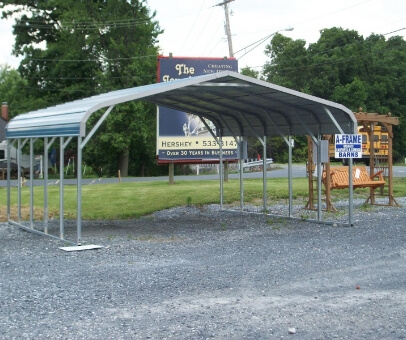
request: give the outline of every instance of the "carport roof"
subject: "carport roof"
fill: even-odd
[[[93,112],[125,102],[137,100],[150,102],[155,104],[190,113],[209,119],[221,130],[223,136],[254,136],[293,135],[353,133],[356,126],[356,119],[351,110],[339,104],[233,72],[227,71],[218,73],[114,91],[19,115],[11,120],[7,126],[6,138],[69,136],[86,136],[86,122]]]

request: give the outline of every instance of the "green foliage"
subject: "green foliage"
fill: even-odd
[[[356,111],[356,108],[361,107],[367,107],[368,91],[368,83],[359,79],[360,78],[355,78],[352,82],[342,85],[336,87],[331,97],[332,100],[340,103]]]
[[[355,111],[361,106],[364,112],[374,112],[380,114],[387,114],[388,112],[400,118],[401,125],[394,127],[394,143],[393,148],[395,161],[404,159],[406,155],[406,130],[401,127],[406,117],[406,45],[404,39],[399,36],[392,37],[386,40],[384,36],[373,34],[365,39],[353,30],[345,30],[341,28],[322,29],[319,40],[307,47],[303,40],[293,40],[277,33],[266,47],[264,52],[271,58],[264,67],[263,76],[267,81],[340,103]],[[283,142],[273,146],[273,152],[285,159],[286,152],[282,147]],[[297,153],[305,155],[305,151]],[[306,148],[306,143],[300,147]]]
[[[259,77],[259,72],[252,69],[248,66],[246,66],[240,70],[240,73],[247,76],[258,79]]]
[[[1,102],[7,102],[10,108],[10,113],[9,111],[10,119],[14,117],[18,114],[24,112],[28,110],[31,104],[29,98],[25,93],[25,90],[27,86],[27,82],[23,79],[17,71],[12,69],[6,65],[0,65],[0,96]]]
[[[24,98],[33,98],[21,109],[9,94],[5,97],[10,105],[10,110],[18,113],[86,97],[114,90],[154,83],[156,79],[157,37],[162,31],[144,1],[138,0],[85,1],[67,0],[39,1],[24,0],[22,1],[4,1],[0,3],[4,19],[13,15],[17,18],[14,27],[15,42],[14,54],[23,56],[19,69],[21,77],[18,84],[19,92],[13,90],[13,95],[20,95],[23,87]],[[87,164],[95,168],[103,167],[116,173],[120,169],[122,176],[126,176],[130,168],[130,174],[150,174],[149,168],[154,167],[155,141],[155,108],[151,105],[130,103],[116,106],[105,123],[101,131],[84,151],[84,158]],[[89,130],[97,121],[93,118],[88,125]]]
[[[304,40],[293,40],[280,34],[275,34],[271,42],[271,45],[267,45],[265,49],[265,54],[270,57],[271,62],[267,62],[264,66],[263,73],[266,81],[302,91],[305,87],[308,59],[306,52]]]

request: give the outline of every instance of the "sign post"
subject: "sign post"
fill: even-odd
[[[352,159],[355,158],[362,158],[362,135],[358,134],[336,134],[335,137],[335,158],[349,159],[348,163],[349,167],[349,221],[349,225],[352,226],[353,195],[353,188]]]

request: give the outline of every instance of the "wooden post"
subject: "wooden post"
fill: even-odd
[[[314,197],[313,176],[313,168],[312,141],[310,136],[307,136],[308,154],[307,166],[308,184],[308,201],[305,207],[305,208],[310,210],[314,210]]]
[[[388,186],[389,204],[390,206],[394,205],[398,205],[393,195],[393,162],[392,158],[393,154],[392,145],[393,147],[393,133],[392,126],[393,125],[384,123],[384,125],[387,129],[388,133]]]
[[[174,162],[170,162],[169,165],[169,184],[173,184],[175,183],[174,178]]]

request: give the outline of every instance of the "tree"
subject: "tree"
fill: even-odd
[[[340,103],[355,111],[361,106],[365,112],[374,112],[382,114],[391,113],[400,117],[400,121],[404,120],[406,115],[406,57],[406,45],[404,39],[398,36],[387,39],[383,36],[373,34],[365,39],[353,30],[345,30],[341,28],[322,29],[319,40],[305,48],[305,42],[301,40],[293,41],[292,39],[277,35],[272,39],[271,44],[267,46],[265,52],[271,58],[264,67],[264,76],[267,81],[298,90],[323,98]],[[394,160],[403,160],[406,155],[406,130],[400,126],[394,126]],[[283,154],[284,150],[279,151],[274,149],[274,153]]]
[[[0,98],[1,102],[7,102],[10,108],[10,118],[11,118],[22,112],[26,111],[30,104],[30,102],[24,94],[24,92],[27,86],[27,82],[23,79],[17,71],[12,69],[6,65],[0,66]]]
[[[269,44],[265,48],[265,53],[271,60],[264,65],[263,72],[266,81],[301,91],[304,91],[308,74],[308,58],[304,40],[293,40],[278,33],[276,33]]]
[[[2,17],[8,17],[14,14],[18,15],[14,29],[15,38],[14,53],[24,57],[19,68],[20,74],[27,82],[32,98],[42,98],[45,106],[73,100],[113,90],[154,83],[156,78],[156,58],[158,54],[157,38],[161,31],[157,22],[153,20],[155,13],[151,13],[144,0],[133,0],[85,1],[67,0],[39,1],[25,0],[21,1],[4,1],[0,3],[0,8],[5,9]],[[150,135],[155,133],[154,121],[150,119],[139,119],[146,115],[155,116],[154,108],[150,105],[125,104],[116,107],[107,119],[104,129],[108,134],[111,147],[99,150],[98,154],[108,152],[106,164],[121,171],[122,176],[127,175],[131,145],[140,140],[136,134],[140,130]],[[97,133],[89,146],[94,152],[98,145],[104,145],[101,135]],[[146,145],[137,145],[137,150],[152,149]],[[151,143],[149,136],[140,141]],[[150,158],[155,158],[153,153]],[[88,162],[94,161],[89,158]],[[92,119],[89,124],[94,123]]]
[[[247,66],[243,68],[242,68],[240,72],[243,75],[258,79],[259,75],[259,72],[252,69],[248,66]]]

